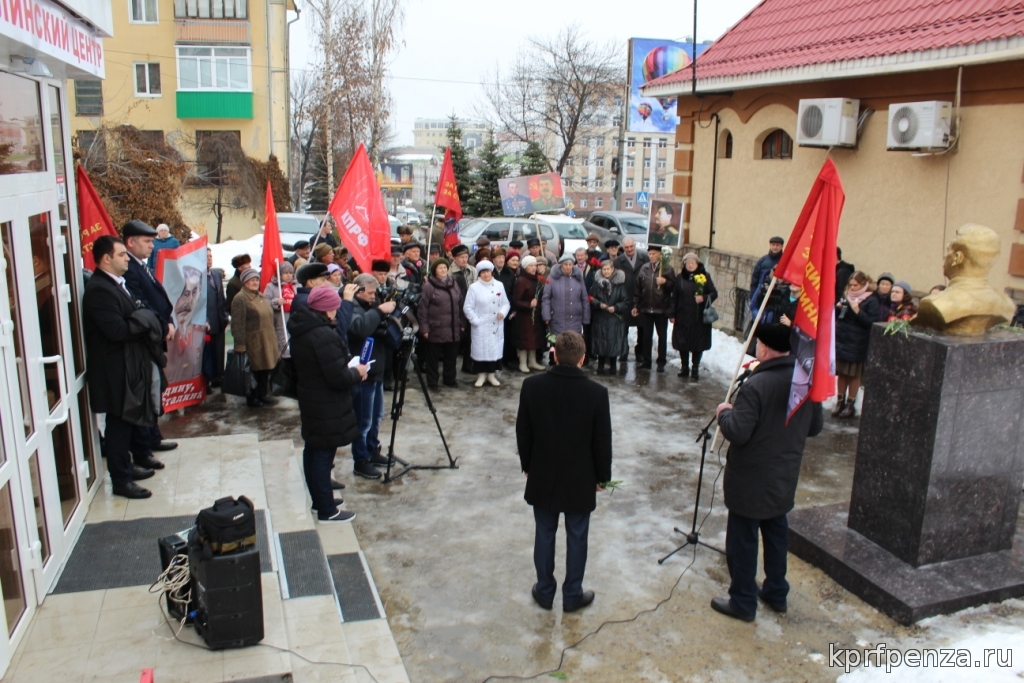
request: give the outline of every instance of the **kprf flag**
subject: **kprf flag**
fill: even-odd
[[[453,247],[459,244],[458,224],[463,216],[451,156],[451,150],[448,146],[445,151],[445,155],[437,185],[435,200],[435,206],[445,208],[444,221],[444,250],[450,252]]]
[[[805,401],[822,402],[834,394],[835,384],[834,338],[835,322],[835,285],[837,258],[837,234],[845,196],[837,170],[831,159],[827,159],[814,183],[775,272],[778,278],[802,287],[793,324],[797,340],[795,369],[788,404],[787,421]]]
[[[267,185],[265,203],[265,224],[264,229],[260,279],[260,292],[264,291],[273,276],[277,274],[279,266],[284,259],[277,217],[270,183],[268,180]]]
[[[80,237],[84,267],[89,271],[95,270],[95,264],[92,251],[95,240],[102,235],[119,236],[108,213],[97,194],[85,170],[81,165],[77,165],[75,170],[79,215]]]
[[[390,260],[390,222],[374,172],[364,145],[360,144],[328,208],[328,213],[333,217],[342,241],[362,272],[371,272],[373,259]]]

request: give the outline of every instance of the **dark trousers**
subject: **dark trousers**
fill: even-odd
[[[268,397],[270,392],[270,382],[273,370],[262,370],[260,371],[252,371],[253,376],[255,381],[255,385],[246,398],[251,402],[258,399]]]
[[[562,587],[563,603],[571,605],[579,600],[583,592],[582,585],[586,565],[590,512],[576,513],[564,512],[567,544],[566,565],[566,572]],[[534,559],[537,575],[537,591],[546,600],[553,600],[556,593],[557,583],[554,577],[555,545],[560,513],[548,511],[534,505],[534,511],[536,526],[535,536]]]
[[[122,485],[132,482],[131,476],[133,470],[132,453],[137,458],[145,454],[151,454],[150,447],[150,434],[148,428],[139,427],[109,413],[106,416],[106,424],[102,446],[102,450],[107,463],[107,468],[113,485]]]
[[[438,365],[439,361],[443,362],[443,380],[445,384],[451,385],[457,381],[457,359],[459,343],[455,342],[439,343],[429,342],[425,344],[427,352],[426,361],[426,371],[427,383],[430,388],[437,388],[439,379]]]
[[[474,373],[473,361],[471,357],[471,333],[470,326],[467,324],[461,335],[461,339],[459,345],[459,352],[462,356],[462,372]]]
[[[691,355],[692,355],[692,367],[695,369],[699,369],[701,360],[703,355],[703,351],[697,351],[690,354],[682,350],[680,353],[681,364],[681,368],[685,370],[688,366],[688,362]]]
[[[657,366],[664,366],[667,362],[667,340],[666,336],[667,326],[667,318],[665,314],[641,313],[638,329],[638,344],[641,353],[637,355],[642,357],[642,362],[652,363],[653,332],[657,331],[658,341],[658,350]]]
[[[731,579],[729,591],[731,600],[736,608],[747,614],[755,614],[758,600],[756,579],[759,529],[764,548],[764,563],[765,579],[761,589],[766,602],[773,604],[785,605],[789,589],[789,585],[785,577],[787,568],[788,522],[785,515],[771,519],[757,520],[729,512],[727,525],[726,556]]]
[[[223,379],[225,360],[225,337],[224,333],[214,335],[211,335],[211,341],[205,344],[203,349],[202,370],[204,377],[211,381]]]
[[[327,519],[337,512],[331,485],[331,474],[333,467],[336,448],[315,448],[306,444],[303,450],[303,469],[308,491],[320,519]]]
[[[635,327],[637,331],[637,341],[634,347],[634,354],[637,360],[640,361],[640,350],[642,347],[641,341],[643,337],[641,326],[639,324],[639,318],[632,317],[631,313],[627,311],[623,313],[623,320],[627,323],[623,329],[624,345],[626,352],[620,356],[620,360],[625,361],[628,355],[628,345],[629,331],[631,327]]]

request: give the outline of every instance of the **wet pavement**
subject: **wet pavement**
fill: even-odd
[[[729,577],[724,557],[707,548],[686,549],[659,566],[657,560],[685,540],[672,527],[690,530],[700,461],[698,435],[723,397],[727,377],[705,372],[697,385],[676,376],[676,367],[663,374],[635,370],[632,362],[616,377],[593,377],[610,388],[614,445],[613,478],[624,482],[617,491],[602,493],[592,518],[585,587],[597,592],[594,605],[576,614],[540,610],[531,600],[533,516],[523,499],[524,483],[515,446],[515,421],[522,375],[503,373],[503,386],[473,389],[471,375],[459,374],[462,387],[433,393],[439,421],[459,466],[458,470],[414,471],[390,484],[353,478],[347,449],[338,452],[336,475],[347,484],[345,507],[359,513],[354,523],[411,681],[501,681],[503,676],[531,677],[558,669],[575,681],[833,681],[842,670],[828,667],[829,644],[894,643],[948,638],[962,627],[1024,626],[1024,602],[1014,601],[936,619],[908,628],[897,625],[794,556],[789,557],[791,592],[787,616],[762,609],[754,625],[737,622],[710,611],[709,600],[726,593]],[[164,437],[256,432],[262,440],[291,438],[299,445],[297,406],[290,400],[273,409],[248,410],[240,399],[215,396],[202,406],[164,421]],[[808,441],[797,498],[797,507],[847,501],[852,480],[858,420],[840,421],[827,417],[823,435]],[[447,464],[441,439],[414,375],[397,431],[396,454],[415,464]],[[700,512],[701,540],[724,549],[726,511],[721,498],[720,464],[724,451],[708,455]],[[555,578],[564,572],[564,536],[560,534]],[[386,418],[381,435],[386,450],[392,423]]]

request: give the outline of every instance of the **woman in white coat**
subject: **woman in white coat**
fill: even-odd
[[[468,289],[464,305],[465,315],[472,328],[471,341],[471,357],[478,375],[474,386],[482,387],[485,381],[494,386],[501,386],[495,375],[501,364],[504,342],[504,319],[511,308],[503,283],[493,278],[493,264],[488,260],[483,260],[476,265],[478,279]]]

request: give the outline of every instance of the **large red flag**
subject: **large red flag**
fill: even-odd
[[[110,217],[97,194],[85,170],[81,165],[77,165],[75,170],[78,201],[80,238],[84,268],[91,271],[96,269],[92,252],[93,244],[97,238],[103,235],[119,237]]]
[[[328,208],[328,213],[333,217],[342,240],[363,273],[370,273],[374,259],[390,260],[390,223],[374,171],[364,145],[360,144]]]
[[[273,276],[277,274],[278,266],[283,262],[284,258],[276,212],[270,181],[268,181],[267,186],[265,204],[265,223],[263,239],[260,279],[260,292],[264,291]]]
[[[463,215],[451,158],[451,150],[448,146],[445,151],[445,155],[438,181],[435,198],[435,206],[445,208],[444,220],[445,224],[444,233],[444,250],[450,252],[453,247],[459,244],[458,224]]]
[[[776,269],[776,277],[802,287],[793,325],[797,337],[796,362],[788,407],[788,417],[792,416],[806,400],[822,402],[834,394],[834,365],[835,288],[838,228],[845,198],[838,172],[831,159],[827,159],[817,177]]]

